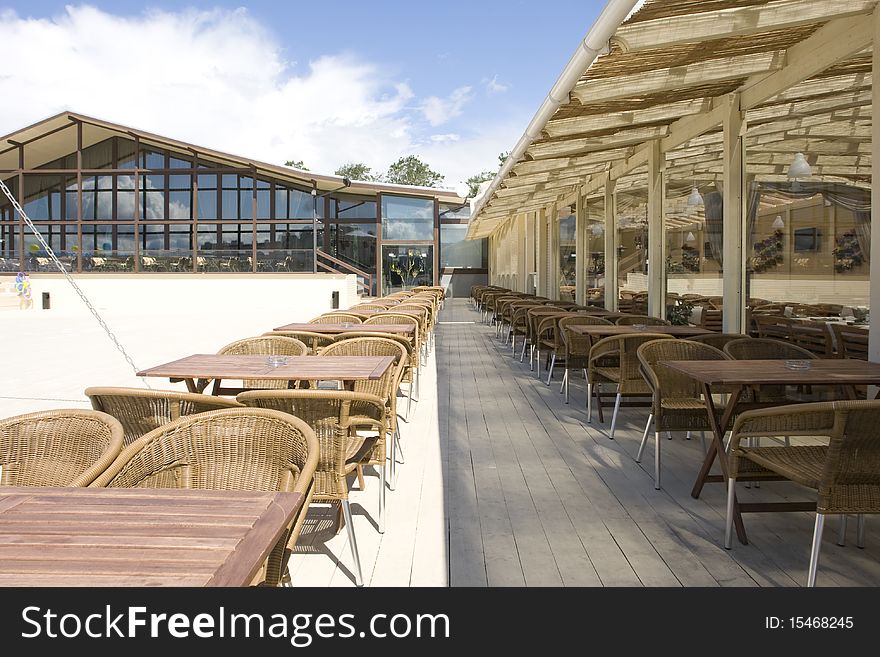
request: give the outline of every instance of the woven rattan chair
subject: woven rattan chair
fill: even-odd
[[[363,318],[355,313],[327,313],[309,320],[309,323],[335,324],[356,323],[354,324],[362,323]]]
[[[248,408],[237,408],[208,412],[183,418],[157,428],[125,448],[111,466],[90,485],[97,487],[141,488],[182,488],[206,490],[240,490],[298,492],[306,496],[301,512],[270,554],[266,564],[264,581],[265,585],[278,586],[285,571],[287,559],[301,529],[312,493],[312,481],[319,455],[318,442],[314,432],[304,421],[277,411]]]
[[[218,351],[218,355],[271,355],[294,356],[308,355],[310,347],[301,341],[293,338],[272,335],[251,337],[236,341],[223,347]],[[284,389],[289,387],[289,382],[281,380],[267,380],[244,380],[242,383],[245,389]],[[217,379],[214,383],[212,394],[216,395],[229,394],[235,395],[243,389],[221,387],[221,380]],[[198,388],[203,390],[204,386],[200,383]]]
[[[536,333],[538,351],[544,353],[547,363],[547,376],[546,385],[550,385],[557,358],[564,353],[564,342],[558,326],[559,320],[565,317],[571,316],[571,313],[561,312],[557,315],[543,316],[537,318]],[[538,369],[538,378],[540,378],[540,363]]]
[[[615,324],[619,326],[629,326],[641,324],[648,326],[667,326],[671,324],[668,321],[663,319],[645,315],[627,315],[616,318]]]
[[[227,408],[241,407],[236,401],[208,395],[176,391],[150,390],[138,388],[108,387],[90,387],[85,390],[85,395],[89,398],[94,409],[111,415],[120,422],[124,430],[124,446],[127,446],[147,433],[163,425],[189,415]]]
[[[570,370],[574,368],[583,369],[585,380],[587,376],[587,367],[590,350],[594,340],[589,336],[576,333],[568,328],[577,325],[612,325],[609,321],[602,318],[578,314],[580,315],[561,317],[558,322],[558,334],[561,338],[563,343],[564,372],[561,390],[564,395],[565,403],[569,403]]]
[[[391,356],[395,358],[394,364],[377,380],[362,380],[353,382],[353,391],[373,395],[383,400],[386,405],[386,429],[391,441],[388,455],[391,460],[390,487],[393,491],[396,484],[396,450],[400,448],[400,436],[397,412],[397,392],[403,377],[408,355],[405,347],[397,341],[371,336],[348,339],[341,339],[323,350],[320,355],[337,356]],[[369,420],[364,423],[371,427],[373,420]],[[351,420],[356,427],[356,417]]]
[[[380,474],[378,531],[384,534],[385,522],[385,492],[386,488],[384,426],[385,403],[376,396],[346,391],[318,390],[287,390],[283,391],[251,391],[240,394],[237,398],[242,404],[287,413],[303,420],[314,429],[319,443],[319,460],[314,475],[313,502],[338,503],[343,513],[354,564],[356,584],[361,587],[363,581],[360,561],[350,507],[347,476],[365,464],[378,465]],[[372,418],[377,436],[366,438],[357,434],[351,424],[351,417],[357,417],[359,426],[364,427],[365,418]]]
[[[353,312],[358,311],[383,311],[393,304],[390,304],[374,302],[375,303],[370,303],[358,304],[347,309]]]
[[[842,324],[833,324],[831,327],[833,333],[836,346],[837,357],[864,360],[868,360],[868,330],[862,327],[850,326]]]
[[[530,349],[530,370],[534,370],[537,362],[537,377],[540,378],[540,335],[538,331],[539,325],[544,319],[548,317],[547,311],[554,311],[554,315],[566,315],[565,311],[554,306],[542,305],[532,307],[527,310],[529,329],[527,341]]]
[[[19,415],[0,420],[0,486],[20,486],[83,487],[88,485],[111,465],[122,449],[124,430],[118,420],[103,412],[78,409],[59,409]]]
[[[734,340],[747,339],[749,336],[743,334],[725,333],[714,333],[710,334],[707,334],[689,337],[686,340],[710,345],[718,349],[723,349],[726,344]]]
[[[508,333],[511,343],[512,356],[516,357],[516,343],[518,334],[522,336],[524,342],[520,358],[520,363],[524,359],[525,351],[529,330],[529,325],[527,311],[531,308],[541,305],[539,301],[520,299],[512,304],[511,311],[510,329]]]
[[[619,410],[623,396],[651,396],[652,392],[640,372],[637,348],[642,344],[653,340],[672,339],[670,335],[647,333],[641,334],[625,334],[603,338],[595,343],[591,348],[588,363],[587,416],[588,423],[592,421],[592,394],[596,393],[599,410],[599,419],[603,422],[601,386],[611,384],[616,386],[616,397],[609,436],[613,440]]]
[[[736,478],[747,473],[751,479],[760,478],[789,480],[818,491],[815,523],[807,582],[807,586],[815,586],[825,515],[857,514],[859,518],[858,545],[864,545],[864,514],[880,514],[880,433],[876,430],[880,423],[880,401],[833,401],[742,412],[736,420],[729,447],[730,461],[725,546],[730,548],[732,531]],[[748,446],[753,438],[780,436],[824,437],[828,444],[758,447]]]
[[[783,360],[792,359],[796,360],[815,359],[815,354],[794,344],[780,340],[765,338],[747,338],[728,342],[724,347],[724,352],[734,359],[739,360]],[[800,399],[787,396],[786,386],[761,386],[755,397],[756,402],[777,402],[784,403],[800,401]]]
[[[334,342],[336,337],[332,334],[328,334],[306,331],[271,331],[263,334],[265,336],[272,336],[287,337],[295,339],[305,344],[308,348],[308,355],[315,355],[324,347]]]
[[[677,372],[663,365],[661,361],[680,360],[690,361],[701,360],[730,360],[729,356],[714,346],[688,340],[665,340],[661,339],[641,344],[636,351],[642,375],[652,394],[652,410],[648,418],[636,458],[637,463],[641,461],[648,439],[649,432],[653,420],[655,444],[654,487],[659,490],[661,486],[660,467],[661,433],[675,431],[706,431],[712,429],[707,408],[702,396],[700,385],[691,377]]]
[[[425,364],[427,362],[428,348],[427,346],[430,340],[431,327],[430,318],[430,308],[424,305],[418,304],[403,303],[394,307],[393,314],[410,316],[418,319],[420,328],[420,353],[423,355]]]

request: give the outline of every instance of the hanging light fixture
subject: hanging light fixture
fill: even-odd
[[[702,195],[699,192],[695,184],[691,192],[687,198],[687,205],[692,207],[696,206],[700,206],[704,203]]]
[[[691,243],[695,241],[695,236],[693,232],[688,232],[687,236],[686,237],[686,241],[687,243]]]
[[[783,219],[781,215],[777,215],[772,225],[773,229],[780,229],[784,228],[784,223]]]
[[[812,170],[803,153],[799,152],[795,154],[794,159],[788,170],[787,177],[795,180],[802,177],[808,177],[812,175]]]
[[[602,224],[596,223],[591,226],[591,232],[593,236],[597,236],[601,235],[604,231]]]

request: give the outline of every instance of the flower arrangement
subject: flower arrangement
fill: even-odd
[[[761,273],[772,269],[783,262],[782,246],[783,234],[781,230],[776,230],[772,235],[765,239],[755,243],[754,248],[754,255],[752,261],[752,268],[755,273]]]
[[[856,235],[853,231],[847,231],[837,238],[832,253],[834,257],[834,266],[835,272],[840,273],[850,270],[861,265],[864,261],[864,257]]]

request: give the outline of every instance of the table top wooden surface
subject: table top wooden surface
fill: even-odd
[[[788,369],[784,360],[724,360],[702,361],[661,361],[667,366],[690,376],[700,382],[711,385],[754,385],[791,384],[818,385],[824,384],[835,385],[863,385],[880,384],[880,364],[852,359],[826,358],[809,360],[810,368],[805,370]]]
[[[305,501],[300,493],[162,489],[0,487],[0,586],[249,586],[261,566]]]
[[[693,326],[652,326],[648,325],[640,329],[632,326],[602,325],[571,325],[566,327],[573,332],[584,335],[609,337],[620,335],[653,333],[669,335],[677,337],[687,337],[708,334],[713,331]]]
[[[358,324],[356,323],[330,324],[292,323],[272,329],[275,331],[304,331],[316,333],[336,334],[350,332],[376,332],[402,334],[412,333],[415,329],[415,325],[399,324]]]
[[[152,377],[165,377],[175,379],[224,379],[331,380],[355,381],[360,380],[378,380],[394,362],[393,356],[288,356],[286,364],[276,366],[268,365],[266,355],[238,355],[196,354],[138,372],[137,376]]]

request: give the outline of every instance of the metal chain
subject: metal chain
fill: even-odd
[[[118,350],[123,356],[136,375],[140,370],[104,320],[66,269],[9,189],[0,178],[0,187],[48,255],[56,267],[65,277],[67,281],[73,288]],[[140,377],[147,388],[152,388],[144,377]]]

